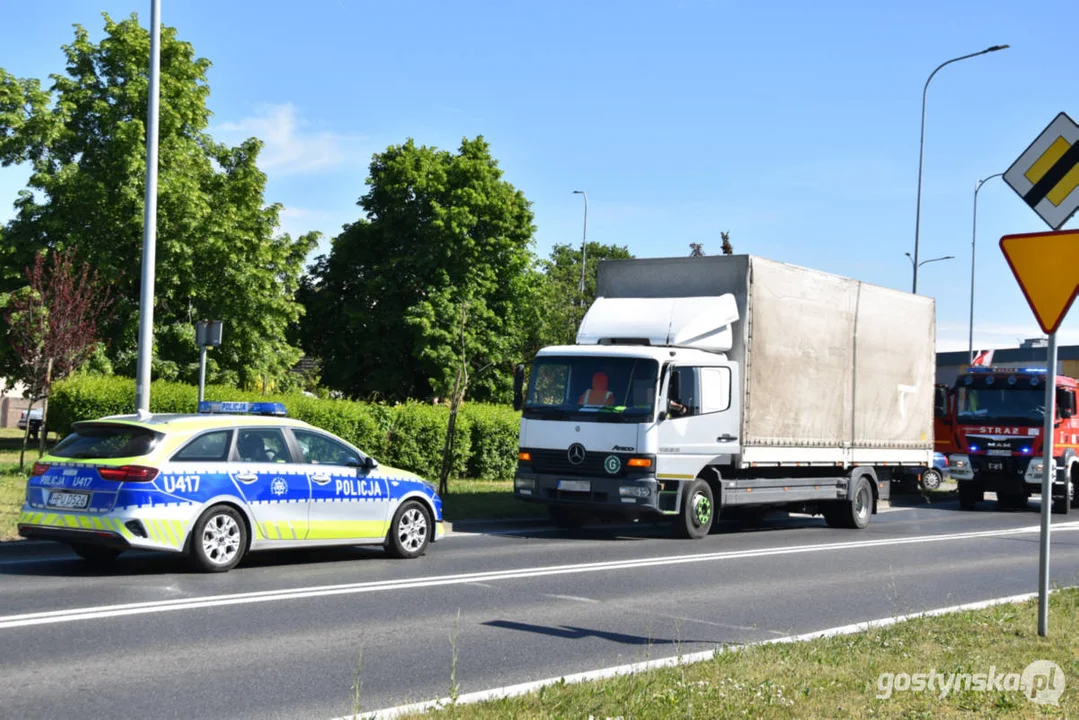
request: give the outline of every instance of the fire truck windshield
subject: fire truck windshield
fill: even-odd
[[[991,420],[996,421],[1011,421],[1017,423],[1044,423],[1044,411],[1045,391],[1041,388],[973,388],[960,386],[958,390],[957,401],[957,416],[960,421],[975,421],[980,423]]]

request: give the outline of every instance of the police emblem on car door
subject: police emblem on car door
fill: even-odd
[[[257,539],[276,541],[305,540],[308,536],[308,507],[310,499],[310,484],[304,467],[293,462],[282,429],[267,427],[238,429],[235,451],[236,469],[232,476],[254,514],[256,525],[254,534]]]
[[[309,539],[381,538],[386,535],[389,509],[389,489],[387,480],[373,476],[364,470],[361,456],[353,449],[323,434],[294,428],[292,432],[311,482],[311,498],[309,520]]]

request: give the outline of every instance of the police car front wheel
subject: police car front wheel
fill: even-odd
[[[389,554],[398,558],[414,558],[423,555],[429,543],[432,530],[432,524],[429,513],[421,503],[409,500],[402,504],[394,516],[386,542],[386,549]]]
[[[196,523],[190,540],[189,555],[197,569],[207,572],[225,572],[236,566],[241,560],[247,549],[247,532],[245,523],[237,510],[226,505],[216,505],[205,512]]]

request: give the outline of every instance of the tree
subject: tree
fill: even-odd
[[[533,310],[537,281],[532,252],[533,214],[523,194],[504,179],[486,141],[464,139],[456,153],[416,145],[412,139],[375,156],[370,167],[369,190],[358,202],[365,214],[334,239],[329,257],[321,257],[312,269],[312,279],[300,292],[309,315],[303,334],[306,352],[322,359],[324,380],[329,386],[354,396],[400,399],[450,395],[462,355],[469,360],[469,396],[483,400],[509,400],[511,369],[519,354],[524,327]],[[468,324],[460,328],[460,308],[468,306]]]
[[[46,263],[46,252],[39,253],[25,273],[28,286],[11,296],[6,314],[12,348],[20,363],[17,377],[26,384],[31,407],[40,400],[47,400],[53,383],[63,379],[89,359],[98,345],[98,323],[105,319],[112,301],[108,288],[99,291],[100,281],[98,272],[84,262],[77,269],[75,247],[51,253],[51,264]],[[43,454],[47,432],[47,403],[41,419],[39,456]],[[19,462],[21,466],[31,425],[28,421]]]
[[[299,359],[300,351],[285,340],[285,330],[303,311],[294,298],[306,255],[318,240],[314,233],[297,238],[275,234],[281,207],[263,203],[266,178],[256,165],[262,144],[253,137],[234,148],[215,142],[207,132],[210,114],[207,108],[209,60],[196,57],[191,45],[178,39],[174,28],[161,28],[160,145],[155,304],[155,377],[194,379],[198,368],[193,323],[202,316],[225,320],[225,342],[214,358],[223,371],[218,378],[252,384],[260,375],[281,376]],[[66,73],[52,75],[48,91],[35,79],[17,79],[0,68],[0,165],[27,163],[33,168],[28,187],[15,202],[16,214],[0,236],[0,293],[15,291],[24,283],[19,273],[40,250],[73,247],[112,284],[118,313],[102,330],[111,340],[108,359],[119,373],[134,374],[136,362],[145,167],[145,121],[147,112],[149,36],[133,15],[119,23],[104,15],[104,39],[94,44],[85,29],[77,25],[73,42],[63,47],[67,60]]]
[[[720,232],[722,243],[721,250],[724,255],[731,255],[735,252],[732,245],[730,242],[729,231],[722,231]]]
[[[522,359],[527,360],[541,347],[548,345],[574,343],[576,336],[577,328],[586,310],[595,299],[598,268],[600,262],[605,260],[628,259],[633,257],[627,247],[588,242],[586,250],[585,286],[583,295],[580,290],[581,266],[581,249],[568,244],[556,244],[552,249],[549,259],[542,263],[543,279],[542,310],[539,314],[531,345]]]

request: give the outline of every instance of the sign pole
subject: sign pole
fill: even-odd
[[[1050,515],[1052,507],[1052,481],[1057,471],[1053,454],[1055,429],[1055,416],[1057,349],[1057,332],[1049,333],[1049,341],[1047,353],[1046,393],[1045,404],[1045,420],[1043,432],[1043,473],[1041,493],[1041,528],[1040,533],[1038,630],[1039,636],[1046,637],[1048,632],[1049,562],[1050,544]]]

